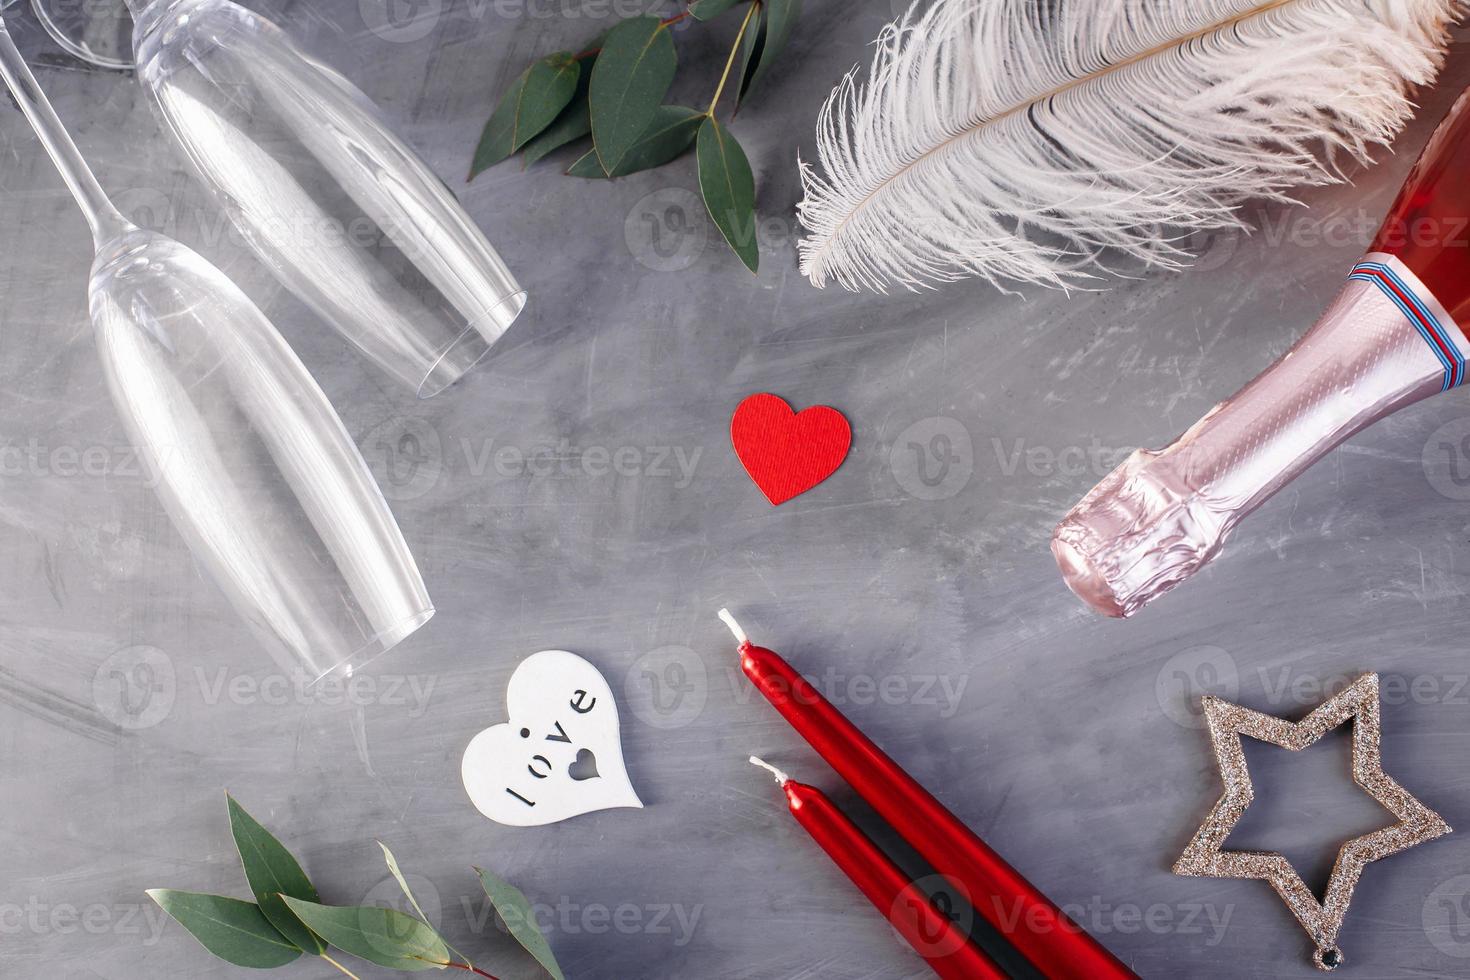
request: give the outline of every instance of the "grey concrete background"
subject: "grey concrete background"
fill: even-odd
[[[532,962],[487,920],[470,865],[492,866],[542,904],[550,939],[570,977],[741,980],[926,976],[925,970],[786,815],[773,784],[744,762],[755,751],[829,791],[881,837],[884,831],[742,680],[716,609],[727,603],[1014,864],[1144,976],[1311,976],[1306,938],[1265,883],[1176,878],[1168,867],[1219,792],[1209,748],[1192,706],[1207,689],[1295,718],[1362,670],[1383,673],[1386,770],[1457,826],[1470,826],[1470,689],[1463,613],[1470,581],[1470,402],[1458,391],[1403,412],[1334,453],[1240,528],[1224,561],[1131,623],[1100,621],[1065,592],[1045,547],[1053,522],[1129,446],[1162,444],[1282,352],[1337,290],[1437,117],[1470,79],[1463,30],[1445,76],[1393,153],[1348,185],[1304,191],[1305,208],[1251,209],[1257,233],[1200,240],[1200,269],[1121,282],[1100,293],[1003,295],[977,282],[889,298],[815,290],[795,272],[796,153],[810,154],[816,109],[892,13],[890,5],[811,1],[790,52],[734,124],[757,173],[764,243],[760,276],[746,274],[694,207],[692,160],[607,185],[507,163],[465,187],[469,152],[498,92],[535,55],[580,44],[606,27],[615,8],[585,0],[418,0],[385,21],[376,0],[256,4],[363,87],[460,195],[531,291],[531,307],[499,354],[458,387],[425,404],[373,371],[222,235],[130,77],[80,67],[43,41],[26,13],[13,21],[59,111],[125,210],[209,253],[273,315],[362,442],[416,554],[440,612],[347,697],[296,693],[196,569],[135,468],[103,387],[83,303],[90,247],[85,227],[18,114],[0,111],[0,407],[5,462],[0,487],[0,975],[41,979],[234,976],[152,908],[142,890],[162,886],[244,895],[222,804],[226,787],[288,842],[333,904],[392,899],[374,837],[391,844],[448,938],[502,978],[536,977]],[[459,755],[474,732],[504,718],[504,685],[520,657],[549,646],[583,653],[622,694],[628,767],[648,809],[597,813],[544,829],[500,828],[477,815],[458,784]],[[1470,975],[1470,836],[1459,833],[1367,869],[1342,943],[1355,978]],[[1264,747],[1250,755],[1260,796],[1231,844],[1284,850],[1319,882],[1339,840],[1383,823],[1386,815],[1347,781],[1345,737],[1297,756]],[[758,389],[842,409],[856,431],[852,457],[816,491],[773,511],[745,478],[726,441],[729,412]],[[690,101],[705,98],[731,24],[679,32]],[[585,466],[587,449],[625,452],[622,474]],[[282,977],[338,977],[323,963],[296,963]],[[539,461],[518,470],[505,446]]]

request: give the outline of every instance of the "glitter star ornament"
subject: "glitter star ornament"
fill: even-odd
[[[1316,946],[1312,959],[1320,969],[1333,970],[1344,961],[1336,942],[1355,887],[1366,864],[1449,833],[1452,829],[1439,815],[1422,804],[1381,769],[1379,676],[1367,673],[1298,722],[1289,722],[1206,695],[1202,704],[1225,791],[1172,869],[1179,875],[1263,879],[1270,883],[1306,930]],[[1243,749],[1242,735],[1295,751],[1304,749],[1349,719],[1353,721],[1352,774],[1356,783],[1397,818],[1398,822],[1345,842],[1339,851],[1321,903],[1287,860],[1280,852],[1224,851],[1221,847],[1254,797]]]

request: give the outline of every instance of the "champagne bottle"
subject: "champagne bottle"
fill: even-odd
[[[1470,325],[1470,96],[1467,89],[1435,131],[1364,258],[1350,272],[1345,286],[1318,321],[1287,353],[1235,395],[1215,407],[1166,449],[1137,451],[1107,476],[1068,513],[1053,533],[1052,549],[1068,586],[1089,605],[1110,616],[1126,617],[1190,577],[1217,554],[1225,538],[1239,521],[1343,441],[1374,422],[1428,396],[1464,383],[1470,343],[1462,329]]]

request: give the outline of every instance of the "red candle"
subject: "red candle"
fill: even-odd
[[[770,771],[784,789],[792,815],[941,978],[952,980],[1006,980],[1007,976],[947,918],[911,880],[818,789],[789,779],[786,774],[753,756],[749,761]]]
[[[719,613],[739,641],[743,672],[810,745],[938,872],[942,875],[1043,974],[1054,979],[1137,978],[1133,973],[991,849],[870,740],[776,652],[753,645],[726,609]]]

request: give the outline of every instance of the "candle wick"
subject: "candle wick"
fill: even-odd
[[[727,608],[721,608],[716,615],[724,622],[736,639],[739,644],[743,647],[749,644],[749,640],[747,635],[734,618]]]
[[[765,769],[771,773],[779,784],[784,785],[790,781],[790,777],[783,771],[755,756],[751,756],[749,760],[752,764],[761,768]]]

